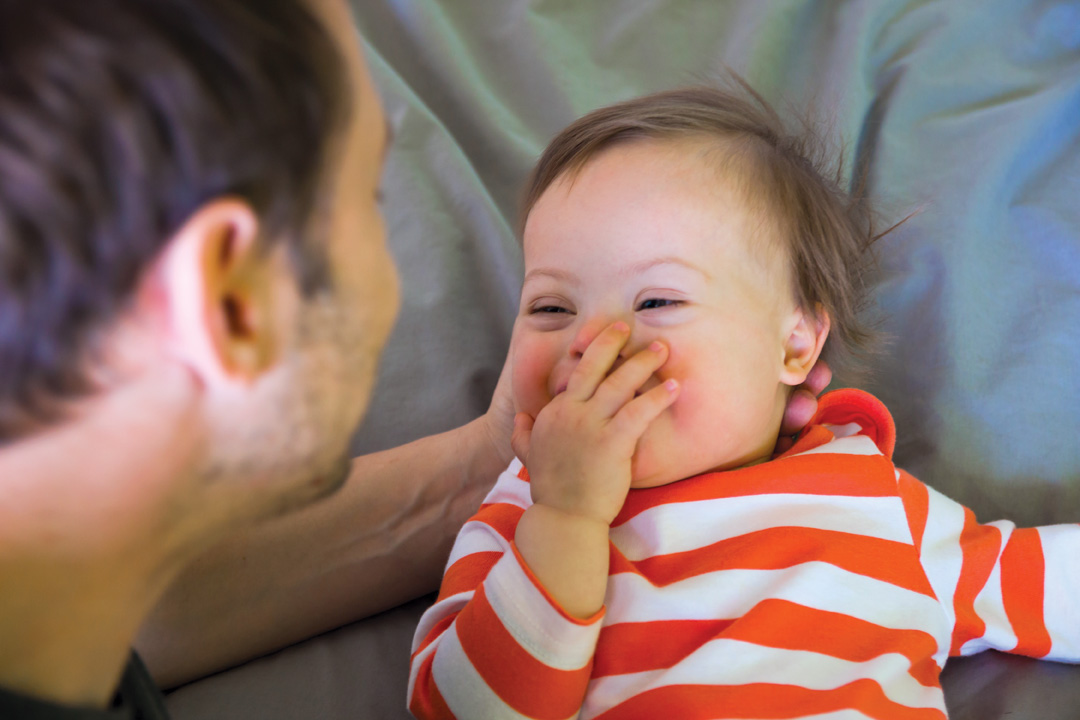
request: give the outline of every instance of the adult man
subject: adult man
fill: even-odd
[[[397,307],[397,286],[376,201],[386,124],[368,78],[344,62],[327,30],[345,8],[319,5],[317,16],[299,0],[141,0],[0,2],[0,366],[2,370],[0,484],[0,717],[65,717],[63,708],[103,709],[110,704],[140,623],[181,568],[236,527],[284,513],[334,491],[347,477],[346,443],[367,402],[377,359]],[[148,686],[136,660],[124,678],[128,704]],[[138,716],[162,716],[152,701]]]
[[[284,516],[338,489],[347,476],[346,442],[367,401],[378,355],[397,306],[397,288],[376,200],[386,123],[361,57],[344,0],[0,0],[0,511],[0,717],[164,717],[164,710],[131,646],[138,645],[160,682],[169,684],[236,662],[428,591],[436,581],[449,543],[507,459],[511,409],[501,389],[487,415],[456,431],[352,462],[350,482],[330,501]]]

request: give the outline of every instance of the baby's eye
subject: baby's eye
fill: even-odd
[[[645,310],[658,309],[664,307],[670,307],[680,305],[682,301],[660,298],[651,298],[643,301],[639,304],[637,310]]]
[[[567,313],[570,311],[565,308],[559,306],[547,305],[535,307],[530,310],[530,314],[546,314]]]

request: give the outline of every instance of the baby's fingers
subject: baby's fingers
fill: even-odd
[[[652,343],[649,347],[635,354],[608,376],[596,390],[592,400],[603,416],[612,417],[626,404],[631,400],[640,389],[666,361],[668,356],[668,348],[662,343],[658,341]]]
[[[628,340],[629,334],[629,327],[625,322],[619,321],[607,327],[585,348],[580,361],[569,378],[566,390],[568,397],[581,401],[591,398],[597,387],[605,378]]]
[[[673,379],[668,379],[662,384],[657,386],[626,404],[615,416],[612,422],[619,433],[633,438],[635,442],[642,436],[649,425],[655,419],[676,400],[681,388],[678,382]]]

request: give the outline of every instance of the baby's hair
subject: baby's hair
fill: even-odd
[[[643,140],[668,141],[695,140],[718,143],[724,154],[716,156],[721,172],[733,164],[744,195],[756,205],[766,223],[784,243],[791,270],[794,300],[816,321],[822,308],[827,313],[832,327],[822,355],[835,370],[849,369],[852,359],[871,350],[875,334],[861,315],[869,300],[868,275],[874,261],[869,248],[882,234],[875,234],[873,213],[862,192],[861,179],[850,193],[843,188],[842,155],[833,163],[826,162],[826,144],[808,121],[803,122],[799,132],[790,132],[777,112],[740,77],[735,76],[732,90],[698,86],[652,94],[599,109],[570,124],[551,141],[533,170],[524,195],[522,225],[540,196],[564,174],[577,172],[600,152],[617,144]]]

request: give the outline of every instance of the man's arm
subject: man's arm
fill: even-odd
[[[465,426],[400,447],[354,459],[349,480],[340,492],[306,510],[239,533],[210,551],[181,575],[143,626],[135,645],[160,685],[169,688],[393,607],[437,588],[450,549],[461,525],[474,513],[496,478],[512,458],[509,441],[513,418],[508,365],[503,370],[488,413]],[[826,367],[808,377],[802,402],[791,402],[784,417],[785,429],[805,426],[816,408],[816,399],[831,375]]]
[[[390,450],[354,459],[349,480],[339,493],[303,511],[237,534],[208,552],[181,575],[140,631],[136,646],[160,685],[169,688],[395,606],[436,589],[457,530],[473,514],[510,457],[505,415],[511,411],[501,382],[489,414],[457,429]]]

